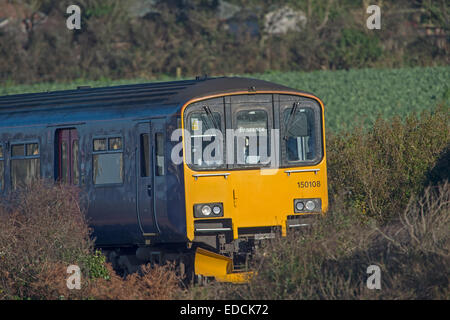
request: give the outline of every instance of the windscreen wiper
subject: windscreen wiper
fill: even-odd
[[[292,121],[300,104],[300,102],[295,102],[293,105],[293,107],[289,115],[289,116],[285,130],[285,133],[284,140],[288,141],[288,134],[290,127],[292,123]]]
[[[217,125],[216,120],[212,113],[212,112],[209,107],[209,106],[206,105],[202,107],[205,111],[210,121],[213,125],[216,130],[220,130],[220,128],[218,124]]]

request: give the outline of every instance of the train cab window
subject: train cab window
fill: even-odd
[[[237,112],[236,117],[235,135],[236,155],[236,164],[253,165],[258,165],[267,161],[270,154],[268,127],[268,113],[264,110],[244,110]]]
[[[4,187],[4,158],[3,147],[4,146],[0,145],[0,192],[3,191]]]
[[[40,177],[40,156],[39,145],[36,143],[30,143],[26,144],[15,144],[11,146],[11,174],[12,188],[15,190],[21,187],[28,185]]]
[[[114,137],[110,138],[106,138],[94,139],[93,144],[93,176],[94,184],[98,185],[119,184],[123,183],[123,149],[122,138],[118,137]]]
[[[287,160],[290,162],[314,160],[316,156],[315,151],[314,124],[314,115],[311,109],[298,108],[293,115],[293,109],[291,108],[284,111],[284,121],[286,128],[285,138],[286,142],[286,148]]]
[[[192,112],[188,118],[188,124],[190,132],[191,141],[190,142],[190,161],[196,168],[205,169],[213,167],[219,167],[224,164],[223,153],[224,137],[222,127],[222,121],[220,113],[211,111],[207,109],[197,112]]]
[[[304,162],[309,163],[315,162],[319,160],[322,154],[321,139],[320,108],[316,103],[310,102],[300,102],[291,100],[284,103],[282,101],[282,112],[280,117],[282,121],[281,125],[283,129],[282,135],[283,161],[285,165],[291,165]]]

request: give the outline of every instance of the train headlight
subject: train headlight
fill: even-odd
[[[307,210],[310,211],[311,211],[315,209],[315,203],[312,201],[310,200],[306,202],[306,206],[305,204]]]
[[[212,211],[210,206],[206,205],[204,205],[201,210],[201,211],[204,216],[208,216],[211,214],[211,210]]]
[[[322,203],[320,198],[315,198],[313,199],[294,199],[294,213],[302,213],[317,212],[321,212],[322,210]]]
[[[224,216],[223,203],[203,203],[201,204],[195,204],[194,207],[194,217],[197,218],[211,218],[222,217]]]

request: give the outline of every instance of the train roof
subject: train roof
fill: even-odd
[[[223,94],[235,92],[270,91],[285,91],[307,93],[263,80],[234,77],[221,77],[219,78],[205,78],[193,80],[148,83],[95,88],[81,87],[75,90],[71,90],[25,94],[0,96],[0,111],[13,112],[40,110],[55,108],[70,108],[85,107],[102,108],[136,106],[147,107],[160,107],[164,105],[176,106],[180,107],[189,100],[217,94]]]

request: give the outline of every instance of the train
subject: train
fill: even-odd
[[[188,80],[146,83],[94,88],[83,86],[70,90],[0,96],[0,194],[4,195],[19,189],[37,179],[46,179],[79,187],[89,200],[86,214],[93,231],[96,246],[102,250],[114,267],[128,273],[135,272],[141,264],[174,261],[183,275],[187,277],[239,283],[247,281],[252,274],[248,264],[255,250],[263,242],[309,226],[328,209],[327,174],[325,139],[324,104],[317,96],[268,81],[237,77],[204,77]]]

